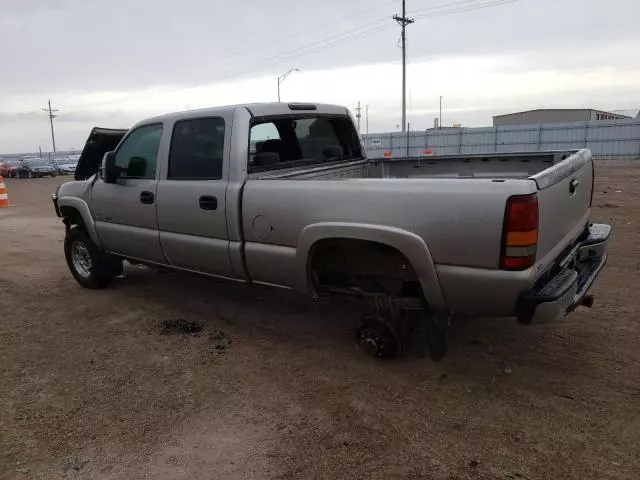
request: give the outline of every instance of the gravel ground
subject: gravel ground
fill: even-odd
[[[524,328],[509,320],[475,320],[458,323],[451,333],[450,356],[438,364],[414,355],[391,362],[375,361],[356,351],[350,331],[362,310],[354,302],[318,302],[283,291],[218,282],[131,266],[108,290],[90,292],[79,287],[68,272],[62,253],[64,228],[56,219],[48,196],[63,178],[6,181],[12,206],[0,212],[0,478],[173,479],[317,478],[382,479],[640,479],[640,358],[638,317],[640,274],[637,240],[640,229],[640,168],[606,168],[599,170],[593,219],[615,225],[610,262],[595,287],[596,301],[593,310],[580,310],[557,324]]]

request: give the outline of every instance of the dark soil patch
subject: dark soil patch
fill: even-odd
[[[161,334],[166,335],[170,334],[191,335],[197,334],[203,330],[203,324],[197,321],[191,321],[179,318],[174,320],[166,320],[162,322]]]
[[[222,354],[226,352],[231,346],[232,340],[229,335],[222,331],[219,331],[213,335],[212,339],[214,343],[214,352]]]
[[[624,206],[622,205],[608,202],[606,203],[597,204],[596,207],[608,209],[613,208],[620,208]]]

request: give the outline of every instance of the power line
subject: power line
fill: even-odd
[[[258,67],[289,61],[300,57],[314,54],[318,52],[336,47],[374,34],[388,28],[379,24],[387,19],[382,20],[368,25],[361,26],[346,32],[328,38],[293,50],[288,52],[264,59],[242,66],[230,69],[215,76],[216,81],[235,76]],[[180,89],[198,86],[203,82],[192,82],[189,84],[183,84],[175,88]],[[207,78],[208,84],[212,78]]]
[[[337,33],[323,39],[315,41],[301,47],[296,48],[288,52],[286,52],[251,63],[248,67],[263,63],[272,60],[277,60],[280,55],[287,56],[286,60],[290,60],[289,55],[300,53],[300,55],[306,54],[305,50],[308,48],[314,49],[314,54],[317,46],[337,40],[342,44],[339,37],[347,36],[346,41],[356,40],[368,35],[368,33],[361,36],[359,31],[382,24],[386,21],[386,17],[366,23],[363,25]],[[449,7],[454,7],[459,5],[487,1],[485,0],[463,0],[438,5],[414,11],[419,12]],[[299,35],[308,33],[308,31],[320,28],[327,25],[335,24],[335,21],[329,21],[307,28],[303,31],[295,32],[281,37],[274,42],[277,42],[291,38]],[[370,11],[395,2],[397,0],[387,0],[366,9],[355,12],[343,18],[351,18],[361,15]],[[250,51],[255,51],[256,47],[253,47],[245,51],[232,54],[231,58]],[[519,0],[491,0],[497,3],[511,3]],[[381,28],[378,30],[371,30],[371,33],[385,29]],[[333,44],[329,44],[326,48],[332,48]],[[354,38],[348,37],[353,34],[356,34]],[[264,44],[259,46],[264,49]],[[229,57],[221,57],[224,59]]]
[[[497,0],[479,4],[469,5],[470,6],[441,11],[437,11],[429,14],[418,15],[414,18],[418,19],[438,17],[443,16],[466,12],[488,8],[496,6],[504,5],[517,2],[520,0]]]
[[[51,100],[48,100],[48,107],[46,108],[41,109],[49,114],[48,115],[50,122],[51,133],[53,148],[53,152],[55,156],[56,151],[56,147],[55,138],[54,132],[53,119],[57,117],[58,116],[54,114],[60,110],[56,109],[52,109],[51,104]]]
[[[239,74],[267,65],[287,62],[300,57],[314,54],[320,51],[328,49],[375,34],[390,27],[382,24],[387,23],[387,18],[383,18],[376,21],[333,35],[322,40],[316,41],[298,48],[241,66],[229,69],[211,77],[186,84],[182,84],[162,90],[162,94],[166,94],[185,89],[200,86],[200,85],[235,77]],[[140,98],[136,95],[132,94],[129,99],[115,100],[108,102],[103,102],[97,105],[102,106],[112,104],[124,103]]]
[[[266,59],[259,60],[248,65],[231,69],[229,73],[250,68],[274,61],[287,61],[305,55],[327,49],[352,41],[357,40],[386,29],[383,25],[386,21],[385,17],[354,28],[330,36],[283,53],[277,54]],[[430,15],[422,15],[415,18],[426,18],[430,16],[437,16],[471,10],[478,8],[483,8],[504,3],[512,3],[520,0],[492,0],[488,3],[480,3],[476,8],[472,5],[462,8],[457,8],[440,12],[435,12]],[[487,0],[463,0],[443,4],[419,10],[417,12],[449,7],[456,7],[463,4],[476,3],[482,2]],[[394,0],[379,3],[373,8],[378,8],[387,4],[394,3]],[[281,38],[285,39],[297,35],[295,33]],[[361,14],[357,12],[348,16],[351,17]],[[317,25],[319,27],[328,23]],[[225,76],[228,74],[224,73],[221,75]]]
[[[471,4],[481,2],[487,0],[456,0],[456,1],[435,5],[428,7],[409,11],[408,13],[412,15],[423,12],[436,10],[444,8],[456,7],[460,5]]]
[[[306,26],[304,28],[271,40],[271,44],[276,44],[289,39],[302,35],[308,36],[308,33],[313,30],[317,30],[326,26],[332,26],[336,24],[336,19],[310,26]],[[360,16],[365,15],[373,11],[382,7],[396,2],[396,0],[388,0],[341,17],[340,20],[343,20]],[[219,60],[224,60],[255,51],[258,46],[252,46],[252,47],[220,57]],[[260,45],[260,48],[264,48],[264,45]],[[356,29],[360,29],[362,27],[356,27]]]
[[[305,28],[285,35],[272,40],[272,43],[280,43],[284,40],[287,40],[300,35],[304,35],[307,36],[310,31],[319,29],[326,26],[332,26],[336,24],[336,19],[331,19],[333,20],[310,26],[305,26]],[[343,20],[361,16],[370,13],[374,10],[378,9],[382,7],[396,2],[396,0],[387,0],[377,4],[341,17],[340,20]],[[246,53],[255,51],[256,47],[252,47],[242,51],[234,53],[228,56],[221,57],[221,59],[225,59]],[[264,48],[264,45],[259,46]]]
[[[315,41],[297,48],[221,72],[213,77],[208,77],[201,80],[179,85],[162,90],[163,94],[211,83],[233,77],[255,68],[290,61],[303,56],[307,56],[373,35],[389,28],[391,26],[385,25],[387,18],[381,19],[332,35],[321,40]],[[417,12],[452,7],[458,7],[416,16],[413,20],[454,14],[484,8],[516,2],[520,0],[493,0],[482,4],[483,0],[463,0],[439,5],[416,11]],[[115,103],[126,103],[139,97],[132,94],[130,99],[114,100],[110,102],[98,104],[102,106]],[[294,33],[287,36],[281,37],[282,40],[298,35]],[[378,7],[393,2],[387,1],[377,5]],[[400,18],[406,18],[404,13],[402,17],[394,16]],[[458,6],[469,4],[465,7]],[[326,24],[316,25],[319,27]],[[241,55],[238,53],[231,56]],[[358,14],[354,12],[351,16]]]
[[[217,78],[226,77],[259,66],[273,62],[288,61],[299,57],[303,55],[309,55],[327,49],[333,48],[340,45],[363,38],[387,29],[388,27],[381,24],[387,22],[386,17],[369,23],[362,25],[294,49],[290,51],[279,54],[239,67],[231,69],[215,77]],[[451,14],[503,4],[518,2],[520,0],[493,0],[487,3],[482,3],[462,8],[456,8],[439,12],[435,12],[431,14],[421,15],[415,18],[425,18],[436,16]],[[443,4],[432,8],[442,8],[450,6],[454,7],[459,5],[473,2],[478,3],[484,0],[465,0]]]
[[[386,22],[386,18],[380,19],[345,31],[294,49],[268,58],[256,61],[244,66],[233,68],[215,77],[217,78],[226,77],[255,67],[274,62],[289,61],[304,55],[309,55],[369,36],[376,33],[388,29],[382,25]],[[462,8],[457,8],[420,16],[415,18],[425,18],[467,11],[507,3],[512,3],[520,0],[493,0],[488,3],[481,3],[477,6],[472,5]],[[483,2],[485,0],[464,0],[443,4],[422,10],[432,10],[435,8],[456,7],[463,4]],[[384,5],[392,2],[387,1],[378,5]]]
[[[351,41],[366,37],[381,30],[379,25],[387,19],[383,19],[366,25],[361,26],[327,38],[295,49],[285,53],[266,58],[238,68],[232,69],[221,75],[225,76],[249,69],[274,62],[286,61],[323,50],[335,47]]]

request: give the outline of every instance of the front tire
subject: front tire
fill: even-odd
[[[121,260],[109,256],[99,251],[93,243],[87,234],[78,227],[75,227],[67,231],[65,238],[64,247],[65,257],[69,268],[74,278],[82,287],[90,289],[100,289],[106,287],[122,270],[122,264]]]

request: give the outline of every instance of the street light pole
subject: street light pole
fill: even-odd
[[[443,96],[440,96],[440,100],[439,115],[439,129],[443,128],[442,127],[442,104]]]
[[[293,68],[281,75],[277,78],[277,82],[278,102],[282,101],[281,100],[280,91],[280,86],[289,75],[294,71],[299,72],[299,69],[295,68]]]
[[[369,106],[368,103],[365,107],[366,126],[366,132],[368,135],[369,131]]]

